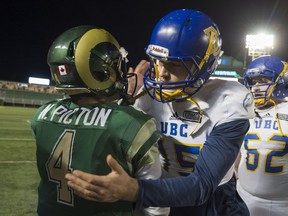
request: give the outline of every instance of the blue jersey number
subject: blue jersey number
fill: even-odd
[[[276,135],[272,135],[268,140],[268,142],[278,143],[278,144],[283,146],[283,148],[278,150],[272,150],[268,151],[264,157],[265,163],[264,173],[279,173],[283,172],[284,166],[284,165],[285,164],[276,166],[277,165],[273,165],[273,159],[277,157],[280,158],[280,157],[284,157],[288,152],[288,137],[284,136]],[[258,134],[254,133],[248,133],[245,138],[244,141],[244,146],[247,151],[246,165],[247,169],[251,171],[255,171],[258,167],[259,166],[260,158],[259,150],[256,148],[252,148],[249,146],[249,142],[261,142],[262,140],[260,136]]]
[[[200,153],[202,146],[203,145],[197,144],[187,144],[176,142],[172,142],[173,147],[169,146],[169,148],[173,148],[176,156],[177,162],[181,168],[184,172],[177,172],[181,175],[187,175],[191,172],[193,172],[195,163]],[[168,172],[171,166],[170,161],[171,160],[165,149],[164,139],[162,139],[158,141],[159,150],[164,160],[163,168]]]

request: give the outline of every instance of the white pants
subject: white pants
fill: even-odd
[[[246,204],[250,212],[250,216],[288,216],[288,200],[282,201],[278,201],[263,199],[254,196],[244,191],[238,181],[237,184],[237,190],[239,194],[243,200]]]

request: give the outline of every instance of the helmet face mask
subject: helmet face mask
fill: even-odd
[[[147,47],[146,52],[151,59],[151,66],[144,76],[144,84],[146,89],[150,91],[149,93],[151,97],[158,101],[164,102],[184,100],[199,91],[200,89],[208,79],[217,66],[221,48],[221,40],[218,28],[214,22],[206,15],[198,11],[182,9],[184,10],[175,10],[163,17],[156,25],[151,36],[150,43]],[[170,82],[161,83],[153,74],[157,69],[157,64],[155,64],[155,59],[160,61],[177,62],[181,62],[186,74],[187,74],[186,79],[175,82],[168,83]],[[170,89],[178,89],[177,95],[165,95],[170,85]],[[186,62],[193,62],[192,66]],[[183,91],[181,95],[179,91]]]
[[[269,56],[262,56],[252,61],[247,70],[246,70],[244,74],[244,84],[249,91],[253,94],[254,100],[256,107],[261,107],[266,106],[271,99],[283,100],[284,98],[288,96],[288,66],[286,62],[282,61],[279,57]]]
[[[271,96],[272,91],[274,87],[273,88],[274,83],[270,80],[263,77],[254,77],[256,78],[252,78],[251,81],[248,82],[253,84],[249,85],[251,86],[251,91],[253,95],[255,103],[258,107],[260,107],[266,105],[266,102],[268,102]]]
[[[153,92],[148,91],[151,97],[152,97],[156,100],[163,102],[167,102],[175,100],[183,100],[187,98],[192,93],[198,90],[199,86],[197,86],[195,82],[191,83],[191,78],[193,74],[197,73],[198,69],[195,64],[191,59],[188,60],[180,59],[165,61],[152,58],[154,67],[147,71],[146,72],[144,77],[145,87],[149,89],[153,89]],[[174,79],[169,81],[162,80],[159,76],[159,71],[163,67],[165,67],[165,70],[169,71],[170,76],[173,75]],[[179,93],[180,89],[183,94],[180,97]]]
[[[61,34],[52,44],[49,50],[47,60],[53,78],[56,84],[56,88],[59,92],[63,92],[71,95],[91,92],[103,96],[109,96],[118,92],[123,95],[125,95],[127,90],[126,69],[126,56],[122,55],[121,48],[115,38],[108,32],[106,30],[97,28],[93,26],[79,26],[70,29]]]

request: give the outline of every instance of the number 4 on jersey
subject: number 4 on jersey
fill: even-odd
[[[54,147],[48,160],[46,164],[46,168],[48,175],[49,180],[57,184],[57,202],[72,206],[74,205],[73,192],[68,186],[65,178],[65,174],[71,172],[71,167],[72,153],[73,145],[75,134],[75,130],[65,130],[60,136]]]

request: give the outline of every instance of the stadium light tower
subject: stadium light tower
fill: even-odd
[[[246,35],[246,44],[245,48],[249,49],[248,50],[248,56],[250,56],[252,57],[252,61],[256,58],[263,55],[269,55],[271,51],[274,47],[274,35],[260,34],[256,34],[258,35]]]

